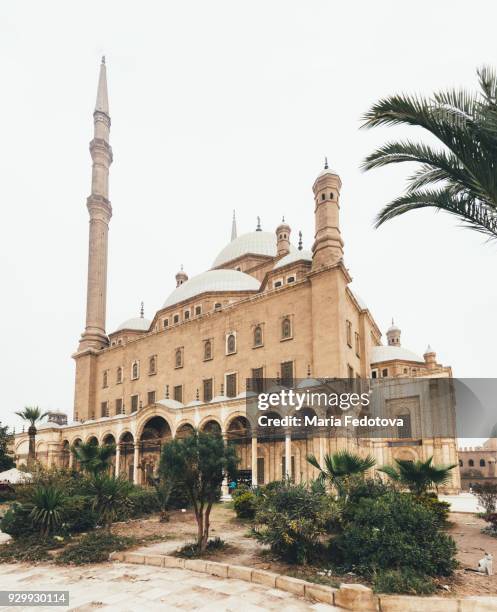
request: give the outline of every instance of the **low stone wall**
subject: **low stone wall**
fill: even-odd
[[[110,560],[168,568],[182,568],[224,578],[233,578],[280,589],[305,598],[339,608],[356,612],[497,612],[497,597],[471,597],[462,599],[434,597],[423,597],[392,595],[375,595],[370,588],[359,584],[341,584],[338,589],[275,573],[260,569],[234,565],[199,559],[187,559],[166,555],[148,555],[131,552],[115,552],[110,555]]]

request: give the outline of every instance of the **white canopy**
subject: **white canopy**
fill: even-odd
[[[0,473],[0,483],[7,482],[12,484],[16,484],[20,482],[28,481],[33,477],[30,473],[20,471],[16,468],[13,468]]]

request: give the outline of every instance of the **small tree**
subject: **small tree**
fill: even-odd
[[[30,423],[28,430],[29,442],[28,459],[28,463],[30,466],[34,463],[36,456],[36,435],[37,433],[36,424],[46,417],[48,413],[42,413],[38,407],[25,407],[23,411],[17,412],[14,413],[24,420]]]
[[[430,457],[425,461],[416,460],[418,461],[395,459],[397,467],[391,466],[384,466],[378,470],[385,474],[394,481],[408,488],[414,494],[419,496],[427,492],[429,488],[433,487],[437,488],[441,485],[446,484],[451,478],[450,470],[456,467],[456,464],[446,465],[433,465],[432,461],[434,457]]]
[[[87,483],[87,492],[94,498],[93,503],[93,510],[97,513],[100,523],[110,532],[111,526],[119,514],[119,511],[131,506],[130,494],[133,488],[132,484],[121,477],[116,477],[101,473],[93,476]]]
[[[175,439],[169,442],[163,447],[159,469],[160,475],[183,488],[193,505],[198,529],[197,542],[198,550],[200,554],[204,553],[209,538],[210,516],[213,503],[219,498],[220,489],[224,475],[233,474],[236,468],[237,459],[235,449],[225,443],[221,435],[217,434],[194,431],[192,435],[182,439]]]
[[[164,474],[163,474],[158,477],[148,477],[148,483],[154,487],[158,504],[160,509],[160,522],[169,522],[169,502],[173,488],[173,483],[170,478],[166,478]]]
[[[320,472],[318,479],[322,482],[328,481],[337,491],[339,497],[347,497],[353,480],[364,475],[366,471],[375,465],[375,460],[370,454],[364,458],[347,450],[343,450],[333,454],[328,454],[324,456],[324,465],[322,468],[315,456],[311,454],[307,456],[307,460],[313,467],[317,468]]]
[[[13,468],[15,465],[14,459],[8,454],[9,446],[13,440],[13,434],[8,433],[8,426],[0,426],[0,472]]]
[[[109,467],[111,459],[115,452],[115,445],[112,444],[100,446],[91,442],[86,443],[81,443],[71,447],[71,451],[79,462],[83,470],[94,476],[106,472]]]
[[[485,510],[485,514],[491,514],[495,512],[497,503],[497,484],[486,482],[481,484],[479,483],[473,485],[473,490],[477,497],[479,503]]]

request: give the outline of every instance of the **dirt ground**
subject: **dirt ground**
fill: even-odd
[[[497,595],[497,575],[491,576],[465,571],[465,568],[475,568],[485,552],[493,553],[497,572],[497,539],[480,533],[486,523],[472,514],[452,513],[449,518],[452,524],[449,532],[456,542],[460,567],[451,578],[439,580],[440,595],[452,596],[487,595]],[[248,536],[250,523],[238,520],[228,504],[217,504],[213,510],[211,520],[211,537],[219,536],[229,545],[227,549],[213,554],[211,559],[310,578],[325,580],[317,577],[317,571],[313,567],[297,572],[295,567],[273,560],[266,549]],[[196,525],[194,515],[190,510],[184,513],[172,512],[169,523],[160,523],[157,516],[116,525],[113,531],[123,535],[131,535],[151,542],[144,546],[140,546],[139,550],[146,549],[151,554],[171,554],[184,544],[193,541],[196,535]],[[340,575],[325,579],[328,584],[338,584],[342,582],[365,582],[354,575]],[[156,536],[158,541],[152,542]]]

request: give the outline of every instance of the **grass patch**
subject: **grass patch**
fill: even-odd
[[[175,552],[175,556],[183,558],[188,559],[198,558],[202,556],[200,553],[198,546],[196,542],[187,543]],[[218,551],[228,549],[228,545],[225,541],[218,537],[209,540],[206,547],[204,554],[211,554]]]
[[[21,539],[12,539],[7,543],[0,546],[0,563],[29,562],[36,562],[50,560],[53,558],[48,552],[61,547],[68,541],[60,538],[43,538],[36,536],[25,537]]]
[[[339,588],[342,581],[333,576],[323,575],[316,573],[319,571],[321,571],[316,568],[310,567],[307,569],[289,569],[285,571],[285,575],[296,578],[308,581],[316,584],[320,584],[331,587],[335,588]]]
[[[433,580],[429,577],[420,574],[410,569],[405,568],[398,570],[382,570],[377,572],[373,579],[373,588],[376,593],[388,593],[420,595],[427,595],[431,594],[436,590],[436,586]]]
[[[78,541],[67,546],[63,552],[57,557],[56,562],[58,564],[80,565],[107,561],[111,552],[123,550],[127,549],[136,544],[136,539],[130,537],[118,536],[103,530],[84,535]]]

